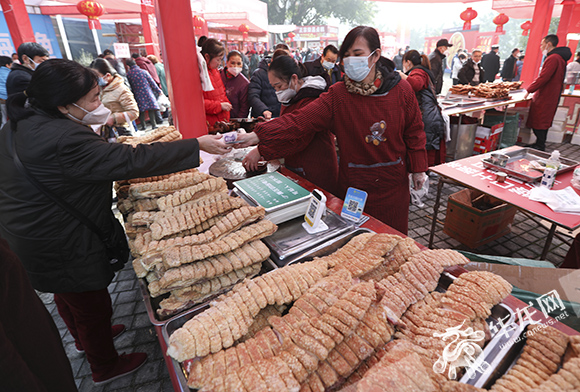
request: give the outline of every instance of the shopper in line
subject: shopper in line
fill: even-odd
[[[7,97],[6,81],[8,76],[11,71],[11,67],[14,61],[8,56],[0,56],[0,110],[2,118],[1,119],[1,126],[3,126],[7,121],[6,101]]]
[[[20,260],[10,249],[6,241],[0,238],[0,267],[2,271],[0,275],[0,342],[0,383],[4,392],[77,392],[70,363],[63,348],[59,332],[51,316],[31,285]]]
[[[458,73],[458,79],[461,84],[466,84],[474,86],[482,83],[485,78],[486,73],[484,69],[481,64],[482,50],[476,49],[472,51],[472,57],[467,60],[461,69]]]
[[[415,50],[410,50],[404,54],[402,61],[404,72],[400,72],[402,78],[410,84],[414,91],[421,110],[424,129],[426,137],[426,147],[429,166],[434,166],[445,162],[446,151],[445,136],[445,123],[434,92],[434,76],[431,71],[428,57]]]
[[[487,82],[493,82],[498,74],[500,69],[500,58],[498,54],[499,50],[499,46],[494,44],[491,48],[490,52],[484,55],[481,60],[481,65],[485,71],[485,75],[481,80],[482,83]]]
[[[123,79],[110,64],[107,60],[98,58],[94,60],[90,67],[96,71],[98,78],[98,84],[102,88],[100,98],[105,107],[111,111],[111,116],[107,119],[106,124],[109,128],[104,128],[113,130],[113,134],[103,135],[106,139],[124,135],[132,135],[131,124],[139,116],[139,109],[132,92],[126,86]]]
[[[146,129],[145,116],[147,112],[153,129],[157,129],[157,119],[160,107],[157,100],[161,92],[161,90],[152,78],[149,73],[137,66],[134,60],[130,59],[125,62],[129,68],[127,75],[132,90],[139,109],[139,126],[142,131]]]
[[[523,67],[525,56],[526,55],[521,54],[518,59],[516,63],[517,70],[516,75],[513,80],[514,81],[520,81]]]
[[[301,139],[302,148],[296,153],[271,157],[271,159],[277,159],[284,158],[286,168],[303,177],[318,186],[334,194],[339,194],[337,186],[338,174],[338,169],[334,135],[330,129],[326,128]],[[276,91],[277,96],[282,105],[281,112],[282,117],[296,112],[317,99],[321,94],[327,90],[327,84],[322,76],[307,76],[307,70],[301,63],[297,63],[292,57],[283,55],[276,58],[271,62],[268,74],[270,82]],[[260,159],[259,149],[255,148],[246,157],[247,164],[254,167]]]
[[[341,72],[340,68],[337,64],[338,56],[338,49],[333,45],[327,45],[324,49],[321,57],[318,59],[303,63],[310,76],[322,76],[325,80],[328,87],[341,80],[342,80]]]
[[[435,92],[437,95],[441,93],[443,84],[443,77],[446,66],[446,55],[448,52],[448,48],[454,46],[449,43],[447,39],[441,39],[437,42],[435,50],[429,55],[430,66],[435,78]]]
[[[160,80],[154,65],[147,57],[143,57],[140,53],[133,53],[131,56],[134,61],[138,67],[148,72],[158,86],[160,86]]]
[[[105,49],[103,52],[104,57],[113,67],[119,75],[125,79],[126,79],[126,71],[123,62],[117,59],[114,54],[110,49]]]
[[[544,151],[547,137],[548,129],[552,126],[552,122],[558,106],[566,72],[566,63],[573,56],[571,51],[567,46],[557,47],[559,40],[556,34],[550,34],[543,38],[541,42],[540,49],[546,57],[539,76],[527,87],[525,97],[534,92],[526,126],[532,129],[537,139],[531,147]]]
[[[502,80],[511,82],[516,77],[517,73],[517,61],[520,54],[520,49],[516,48],[512,50],[511,54],[504,62],[503,67],[501,73]]]
[[[34,71],[40,64],[49,58],[49,53],[43,46],[35,42],[26,42],[19,45],[18,52],[19,63],[14,63],[11,68],[11,71],[7,78],[6,83],[7,94],[9,95],[23,91],[27,88]]]
[[[208,126],[212,126],[219,121],[229,121],[230,117],[230,112],[232,109],[232,105],[228,99],[226,94],[225,87],[218,69],[222,63],[225,51],[224,45],[219,41],[213,38],[208,38],[203,44],[201,52],[206,62],[210,79],[213,87],[212,91],[203,91],[206,118]]]
[[[78,350],[84,350],[96,384],[103,384],[135,371],[146,361],[147,355],[143,353],[118,354],[113,343],[113,336],[126,328],[122,325],[111,326],[112,306],[107,286],[112,282],[115,272],[103,241],[87,226],[38,189],[15,163],[15,152],[25,169],[55,198],[66,202],[98,227],[107,238],[116,238],[119,244],[126,243],[123,227],[112,213],[112,181],[161,175],[199,166],[199,149],[216,154],[222,154],[228,151],[220,136],[208,135],[199,138],[137,146],[107,142],[93,132],[87,125],[103,125],[110,113],[99,100],[100,90],[96,73],[73,61],[56,59],[42,63],[35,72],[26,91],[8,98],[9,124],[0,130],[0,233],[20,259],[34,288],[39,291],[53,293],[58,310],[74,340]],[[30,311],[23,307],[20,312]]]
[[[575,83],[578,74],[580,74],[580,53],[579,51],[576,55],[575,61],[569,62],[566,68],[566,84],[571,84]],[[0,67],[2,63],[0,61]]]
[[[166,77],[164,66],[155,55],[148,55],[147,58],[151,61],[155,68],[160,81],[160,87],[164,95],[166,96],[170,95],[168,93]]]
[[[263,116],[264,118],[269,119],[280,116],[281,103],[277,100],[275,91],[269,82],[268,75],[269,62],[273,59],[269,56],[265,56],[260,62],[258,67],[252,75],[250,80],[250,84],[248,90],[248,99],[251,109],[252,117],[256,117]],[[286,51],[289,56],[291,55],[290,51],[287,45],[283,44],[277,44],[275,50],[280,49]]]
[[[458,77],[459,72],[467,60],[467,55],[464,53],[459,53],[456,60],[454,59],[451,76],[452,76],[453,85],[461,84],[460,83],[460,81]]]
[[[226,67],[220,71],[221,78],[224,85],[227,97],[232,106],[230,113],[230,118],[247,118],[249,114],[248,92],[249,80],[242,74],[243,66],[243,60],[240,52],[233,50],[228,53]]]
[[[424,173],[428,167],[425,139],[419,106],[411,86],[394,71],[394,62],[381,56],[381,43],[376,29],[360,25],[349,32],[342,43],[339,57],[343,60],[346,75],[343,82],[336,83],[325,93],[304,108],[275,120],[257,125],[254,132],[239,136],[243,142],[240,147],[259,143],[260,154],[267,160],[274,156],[295,154],[302,148],[301,141],[317,133],[330,129],[335,133],[340,151],[339,174],[339,197],[344,198],[348,187],[354,187],[368,192],[366,212],[402,233],[407,233],[410,196],[409,173],[413,173],[414,189],[420,189],[424,181]],[[321,156],[320,161],[328,158]]]

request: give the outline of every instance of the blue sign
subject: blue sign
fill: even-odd
[[[62,58],[61,52],[50,16],[46,15],[28,14],[35,36],[36,42],[40,44],[46,48],[51,58]],[[9,56],[16,52],[16,49],[11,38],[7,24],[3,13],[0,13],[0,55]]]
[[[341,216],[346,219],[356,222],[360,221],[368,195],[365,191],[359,190],[355,188],[349,187],[346,195],[341,213]]]

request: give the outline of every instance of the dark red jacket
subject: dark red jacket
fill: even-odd
[[[144,57],[139,57],[135,59],[136,64],[141,68],[148,72],[152,77],[158,86],[160,86],[160,80],[155,67],[154,65],[148,58]]]
[[[224,84],[223,84],[220,73],[217,69],[208,69],[209,76],[214,90],[210,91],[204,91],[203,94],[207,122],[210,126],[215,124],[218,121],[229,121],[230,117],[230,111],[224,111],[221,107],[221,102],[230,102],[227,97]]]
[[[566,63],[571,58],[572,54],[568,47],[557,47],[549,53],[542,67],[540,74],[527,89],[528,92],[534,93],[526,125],[528,128],[544,130],[550,128],[559,103],[561,93],[566,72]]]

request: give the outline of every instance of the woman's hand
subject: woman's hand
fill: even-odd
[[[115,124],[115,119],[113,114],[111,114],[107,120],[105,125],[112,126]]]
[[[223,139],[223,135],[206,135],[202,136],[197,139],[198,141],[200,150],[202,150],[211,154],[218,154],[222,155],[227,153],[231,150],[231,146],[226,144]]]
[[[403,80],[406,80],[408,76],[409,75],[407,75],[403,72],[399,70],[397,71]]]
[[[261,156],[257,147],[253,149],[245,156],[245,157],[242,162],[243,165],[246,170],[251,172],[253,171],[257,171],[258,167],[258,161],[263,160]]]
[[[259,143],[259,139],[257,135],[253,132],[249,133],[241,134],[238,134],[237,138],[237,142],[239,143],[234,144],[235,148],[243,148],[255,145]]]
[[[227,111],[227,112],[231,111],[233,107],[231,103],[227,102],[222,102],[221,105],[222,111]]]
[[[267,120],[270,120],[272,117],[272,113],[269,111],[267,110],[262,113],[263,117]]]
[[[425,172],[422,172],[418,173],[412,173],[412,180],[414,187],[414,189],[418,191],[418,190],[422,189],[423,186],[427,178],[427,176]]]

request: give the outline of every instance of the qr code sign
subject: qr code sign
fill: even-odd
[[[349,212],[356,213],[358,209],[359,205],[359,204],[357,201],[353,200],[349,200],[349,205],[348,203],[347,209]]]

